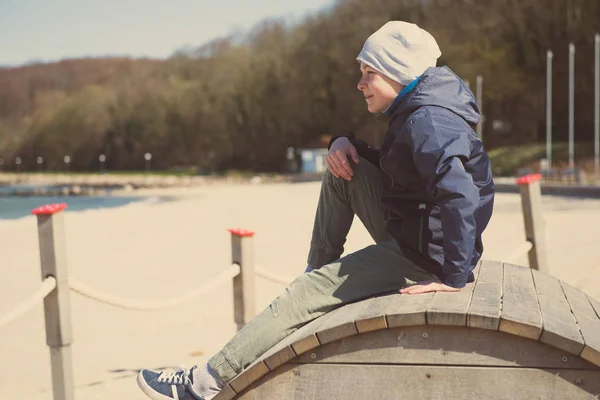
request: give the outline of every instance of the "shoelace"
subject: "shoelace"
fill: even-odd
[[[181,368],[183,369],[178,369],[171,372],[164,372],[157,378],[158,382],[179,385],[191,385],[192,383],[189,378],[190,370],[187,368]]]

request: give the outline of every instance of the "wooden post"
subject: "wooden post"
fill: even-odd
[[[42,280],[49,276],[53,276],[56,280],[56,289],[45,298],[44,305],[47,343],[50,348],[53,390],[53,400],[74,400],[74,389],[71,347],[72,337],[67,266],[65,246],[64,223],[64,215],[63,211],[66,207],[65,203],[48,205],[37,208],[31,212],[37,217]]]
[[[525,227],[526,239],[532,243],[532,247],[528,254],[530,267],[547,273],[546,249],[544,223],[542,213],[540,174],[530,174],[518,179],[517,183],[519,186],[521,197],[521,201]]]
[[[255,281],[253,240],[254,232],[242,229],[229,229],[232,241],[232,263],[240,265],[240,274],[233,279],[234,311],[234,317],[238,331],[255,316]]]

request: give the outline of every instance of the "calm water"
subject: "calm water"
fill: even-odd
[[[66,212],[80,211],[91,209],[120,207],[133,202],[144,201],[161,201],[160,199],[143,197],[114,197],[110,196],[78,197],[60,196],[62,197],[44,196],[39,196],[35,197],[0,197],[0,219],[10,219],[21,218],[30,215],[33,209],[46,204],[63,203],[67,203],[68,206]]]

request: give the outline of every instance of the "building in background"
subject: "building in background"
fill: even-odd
[[[297,150],[300,155],[301,163],[300,168],[300,172],[307,173],[324,172],[326,168],[326,163],[325,159],[328,153],[328,148],[317,148],[315,149],[299,149]]]
[[[328,148],[327,148],[330,138],[329,136],[321,136],[309,142],[300,148],[294,149],[290,147],[287,155],[288,163],[294,168],[290,168],[292,172],[309,173],[323,173],[327,167],[325,159],[328,153]]]

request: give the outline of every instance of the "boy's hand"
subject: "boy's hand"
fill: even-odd
[[[334,141],[330,148],[326,161],[329,171],[337,178],[341,177],[349,182],[353,176],[353,172],[349,160],[349,156],[355,163],[359,162],[358,154],[356,149],[346,137],[340,137]]]
[[[438,280],[432,280],[430,281],[424,281],[413,284],[405,287],[400,290],[400,294],[418,294],[430,292],[444,291],[445,292],[457,292],[461,289],[448,286],[444,284]]]

